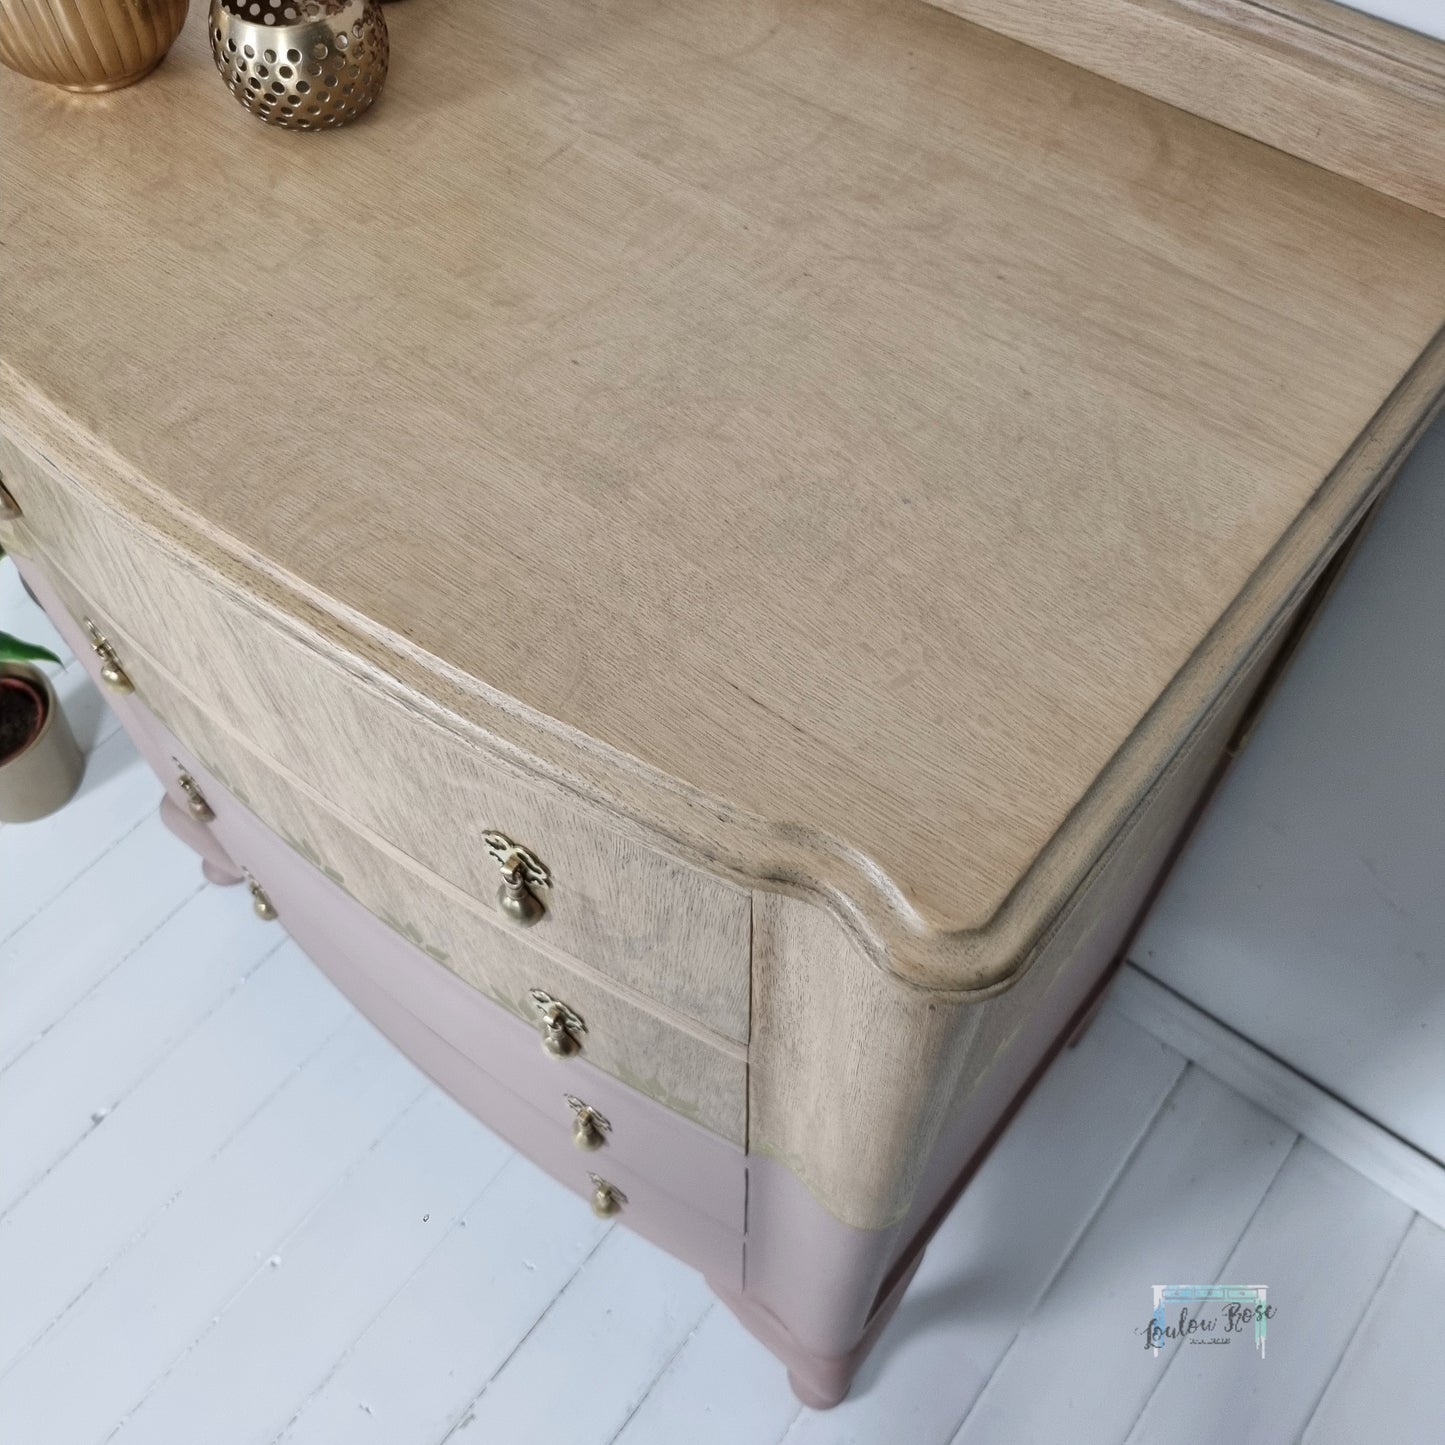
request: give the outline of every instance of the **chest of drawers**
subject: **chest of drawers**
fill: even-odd
[[[1445,222],[916,4],[712,5],[611,15],[550,0],[500,0],[486,45],[440,10],[395,10],[394,35],[434,78],[425,93],[398,77],[367,124],[323,139],[270,135],[216,100],[196,36],[113,113],[51,110],[13,86],[0,99],[10,226],[0,367],[1,540],[99,679],[166,788],[165,814],[221,880],[240,881],[401,1049],[556,1178],[698,1267],[815,1404],[835,1402],[895,1305],[942,1213],[1047,1061],[1080,1024],[1325,575],[1437,404],[1445,381]],[[333,190],[324,218],[314,204],[327,156],[370,173],[388,200]],[[196,120],[177,151],[166,117],[183,102]],[[449,82],[466,98],[437,124]]]

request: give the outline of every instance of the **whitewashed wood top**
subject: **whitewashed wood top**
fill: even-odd
[[[126,510],[276,608],[439,704],[481,737],[733,877],[825,895],[881,960],[932,986],[980,987],[1004,975],[1076,885],[1198,715],[1346,521],[1385,458],[1430,404],[1445,366],[1437,350],[1329,488],[1320,489],[1445,320],[1445,224],[920,5],[726,0],[605,12],[556,0],[501,0],[487,7],[392,7],[394,68],[384,100],[362,125],[323,138],[271,133],[228,99],[205,52],[198,14],[164,67],[140,87],[88,104],[15,80],[0,89],[6,323],[0,336],[0,421]]]

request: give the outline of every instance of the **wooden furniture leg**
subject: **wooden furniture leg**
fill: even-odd
[[[243,881],[243,876],[211,832],[203,825],[191,817],[167,795],[162,800],[159,811],[162,821],[169,831],[201,857],[203,875],[209,882],[228,887]]]
[[[770,1311],[746,1295],[739,1295],[710,1279],[708,1284],[747,1329],[787,1366],[790,1386],[800,1401],[810,1408],[821,1410],[833,1408],[847,1396],[855,1375],[895,1313],[922,1260],[925,1251],[920,1247],[882,1298],[878,1300],[857,1343],[845,1353],[834,1356],[815,1353],[804,1347]]]

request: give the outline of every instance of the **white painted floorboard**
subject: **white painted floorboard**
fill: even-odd
[[[137,950],[204,886],[184,846],[171,836],[152,809],[151,815],[64,889],[49,905],[0,944],[0,1071],[9,1068],[19,1056],[67,1018],[67,1013]],[[91,907],[90,899],[105,898],[105,908]],[[135,887],[136,879],[148,879],[146,886]]]
[[[0,1214],[28,1192],[198,1025],[242,986],[280,942],[246,920],[217,889],[198,891],[120,965],[95,985],[69,1012],[8,1067],[0,1100]]]
[[[1108,1011],[1100,1016],[1077,1049],[1064,1052],[976,1176],[936,1238],[878,1351],[866,1362],[852,1396],[832,1412],[802,1412],[788,1437],[789,1445],[828,1445],[836,1441],[951,1440],[1126,1166],[1186,1069],[1183,1057]],[[1139,1296],[1146,1315],[1152,1303],[1147,1286]]]
[[[1248,1348],[1203,1348],[1178,1352],[1167,1362],[1128,1441],[1134,1445],[1175,1438],[1186,1421],[1202,1441],[1224,1436],[1234,1445],[1272,1445],[1298,1439],[1411,1223],[1410,1209],[1307,1140],[1298,1141],[1217,1276],[1233,1283],[1264,1283],[1282,1310],[1276,1327],[1268,1333],[1264,1360]]]
[[[1445,1433],[1445,1390],[1442,1386],[1442,1366],[1445,1362],[1445,1312],[1441,1308],[1441,1286],[1445,1273],[1445,1230],[1417,1218],[1306,1431],[1306,1445],[1356,1445],[1364,1441],[1389,1440],[1395,1445],[1437,1445]]]
[[[294,1071],[222,1148],[204,1162],[181,1192],[138,1229],[47,1331],[0,1381],[0,1418],[20,1441],[87,1441],[103,1439],[152,1384],[160,1380],[306,1218],[424,1090],[416,1072],[360,1018],[348,1021],[302,1070]],[[85,1389],[73,1389],[78,1362],[84,1362]],[[255,1359],[254,1368],[266,1367],[265,1353]]]
[[[1346,1445],[1377,1438],[1422,1445],[1443,1439],[1438,1385],[1445,1340],[1435,1303],[1445,1286],[1445,1235],[1397,1195],[1433,1199],[1432,1164],[1364,1118],[1313,1108],[1321,1091],[1189,1006],[1171,1011],[1141,985],[1106,1006],[1080,1044],[1060,1057],[953,1210],[848,1402],[826,1414],[799,1407],[780,1367],[683,1266],[589,1211],[440,1094],[360,1018],[274,926],[253,919],[244,892],[201,887],[197,861],[157,825],[158,790],[123,737],[94,715],[91,778],[73,807],[40,824],[0,828],[0,1441],[10,1445],[510,1445],[1046,1445],[1190,1445],[1213,1439]],[[1143,1337],[1155,1283],[1264,1283],[1277,1310],[1261,1360],[1248,1339],[1148,1353]],[[40,635],[26,602],[0,585],[0,626]]]
[[[1272,1184],[1296,1137],[1290,1130],[1202,1072],[1192,1068],[1169,1097],[1123,1174],[1039,1305],[1021,1329],[956,1436],[957,1445],[988,1445],[999,1440],[1123,1440],[1160,1379],[1160,1362],[1147,1351],[1143,1332],[1153,1306],[1147,1287],[1157,1283],[1213,1282]]]
[[[361,1331],[315,1391],[300,1406],[282,1436],[287,1445],[318,1445],[331,1441],[385,1442],[403,1428],[417,1438],[439,1440],[459,1421],[604,1238],[609,1227],[524,1159],[514,1155],[448,1230],[444,1238],[377,1317]]]

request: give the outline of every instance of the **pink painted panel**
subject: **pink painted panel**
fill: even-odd
[[[168,793],[163,797],[160,807],[160,815],[163,823],[172,834],[201,857],[203,874],[209,881],[225,886],[238,884],[243,881],[242,876],[212,830],[180,807]]]
[[[726,1281],[740,1270],[746,1187],[743,1151],[622,1084],[581,1058],[560,1060],[542,1051],[539,1034],[396,934],[266,828],[164,727],[136,696],[104,692],[123,725],[167,790],[166,823],[223,874],[245,868],[264,885],[289,932],[318,966],[409,1056],[493,1128],[572,1188],[584,1188],[589,1169],[613,1180],[632,1198],[625,1219],[647,1237]],[[99,663],[86,638],[34,564],[21,560],[22,573],[59,631],[99,684]],[[565,1095],[578,1096],[603,1114],[612,1125],[606,1146],[594,1152],[578,1151],[571,1142],[573,1115]],[[204,826],[189,818],[176,780],[182,767],[197,781],[216,816]]]
[[[558,1059],[543,1050],[539,1031],[512,1015],[391,930],[286,845],[237,802],[180,744],[171,745],[205,792],[217,815],[211,827],[236,862],[259,880],[278,909],[282,922],[314,961],[391,1036],[394,1031],[362,1002],[380,992],[418,1021],[434,1038],[523,1098],[569,1144],[573,1116],[565,1095],[576,1095],[604,1115],[611,1125],[606,1146],[588,1157],[614,1168],[638,1172],[733,1230],[742,1232],[745,1202],[745,1158],[740,1150],[634,1091],[581,1058]],[[431,1071],[427,1058],[412,1056],[419,1065]]]
[[[593,1193],[589,1172],[598,1174],[627,1195],[618,1221],[700,1271],[720,1289],[742,1289],[743,1245],[741,1230],[729,1228],[700,1209],[679,1200],[628,1165],[614,1149],[582,1152],[572,1144],[570,1127],[546,1117],[426,1027],[389,994],[353,971],[343,977],[327,965],[333,960],[325,922],[309,916],[293,935],[300,945],[389,1039],[464,1107],[567,1188],[585,1199]]]
[[[625,1087],[580,1059],[556,1060],[541,1049],[540,1036],[387,928],[280,840],[231,797],[178,743],[173,746],[217,812],[212,828],[239,864],[261,882],[291,937],[365,1015],[415,1063],[483,1122],[575,1193],[590,1195],[589,1171],[617,1185],[629,1198],[621,1219],[636,1231],[700,1269],[741,1282],[744,1160],[733,1150],[725,1174],[713,1149],[703,1149],[700,1168],[689,1169],[689,1131],[715,1138],[645,1100],[624,1098]],[[586,1153],[572,1144],[572,1112],[563,1096],[570,1092],[595,1105],[613,1124],[607,1145]],[[546,1086],[526,1095],[509,1085],[521,1074],[525,1083],[544,1080]],[[722,1186],[714,1196],[702,1197],[711,1182]],[[663,1115],[659,1121],[645,1118],[651,1109]],[[716,1217],[725,1208],[733,1218]]]

